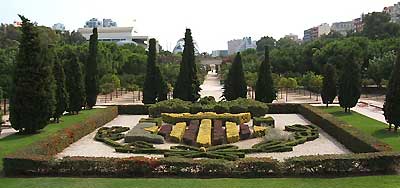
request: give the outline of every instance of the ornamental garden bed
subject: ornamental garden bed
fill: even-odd
[[[222,119],[222,128],[225,133],[221,133],[221,123],[211,120],[202,122],[197,126],[195,122],[185,122],[185,132],[182,125],[174,130],[175,124],[154,123],[150,126],[141,126],[140,131],[144,131],[148,134],[161,136],[166,143],[162,144],[152,143],[138,139],[129,143],[123,143],[120,139],[127,129],[122,119],[130,121],[130,131],[134,130],[140,119],[148,116],[122,115],[104,127],[120,126],[111,128],[92,129],[92,133],[88,132],[80,141],[74,143],[67,149],[65,145],[53,147],[59,148],[55,151],[47,147],[52,143],[34,145],[35,152],[26,148],[8,156],[4,160],[4,171],[6,175],[85,176],[110,176],[123,177],[160,176],[211,177],[261,177],[303,175],[307,174],[318,175],[335,175],[356,174],[389,173],[398,170],[399,160],[399,154],[390,152],[390,147],[369,136],[362,133],[351,126],[334,118],[330,115],[308,105],[288,104],[269,105],[269,112],[275,121],[275,127],[279,125],[282,118],[287,124],[286,130],[294,134],[295,139],[283,142],[253,138],[255,130],[252,124],[247,122],[248,127],[251,133],[250,139],[234,142],[242,130],[247,130],[240,120],[235,122]],[[278,160],[264,156],[256,156],[261,153],[284,154],[294,148],[314,143],[311,143],[325,136],[331,136],[353,153],[330,154],[307,156],[290,156],[285,160]],[[86,153],[93,148],[89,145],[78,143],[87,137],[91,137],[90,143],[95,143],[109,149],[113,156],[61,156],[60,151],[65,149],[61,154],[76,145]],[[185,134],[190,134],[205,132],[204,140],[196,138],[196,142],[204,145],[185,146]],[[295,116],[306,122],[302,124],[288,121],[288,115]],[[214,136],[221,137],[222,134],[223,139],[222,144],[213,144]],[[229,130],[234,130],[232,125],[236,123],[237,133],[227,134],[227,121]],[[128,106],[124,106],[124,113],[132,113]],[[228,135],[233,135],[232,141],[228,146]],[[214,132],[213,123],[217,128]],[[192,135],[192,145],[195,139]],[[191,127],[190,132],[185,133]],[[134,116],[136,121],[131,120]],[[172,132],[172,139],[169,138]]]

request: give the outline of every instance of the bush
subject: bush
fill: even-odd
[[[167,100],[156,103],[149,106],[149,115],[152,117],[160,117],[161,115],[161,113],[182,113],[189,112],[192,103],[187,101],[185,101],[178,99],[170,99],[172,100]]]
[[[268,114],[268,108],[267,104],[262,102],[256,101],[252,99],[248,99],[238,98],[238,99],[227,102],[226,102],[229,106],[230,113],[235,113],[250,112],[252,117],[257,117],[264,116],[267,112]]]
[[[269,128],[268,127],[260,126],[253,126],[253,137],[260,137],[265,136],[267,130],[269,130]]]
[[[214,120],[213,129],[212,141],[212,145],[219,145],[223,144],[225,140],[225,136],[226,134],[224,129],[223,128],[223,124],[222,120]]]
[[[161,127],[162,123],[162,118],[141,118],[139,121],[139,123],[149,122],[152,123],[157,123],[155,124],[159,127]]]
[[[123,115],[123,114],[130,115],[148,115],[149,113],[149,109],[148,111],[149,106],[147,105],[118,105],[118,114]]]
[[[171,133],[172,129],[173,126],[170,124],[166,124],[162,126],[161,126],[158,132],[158,135],[160,135],[164,137],[165,138],[169,137],[170,133]]]
[[[182,113],[178,114],[174,113],[162,113],[162,118],[163,122],[169,123],[171,124],[175,124],[179,122],[189,122],[192,120],[213,119],[218,120],[235,122],[238,124],[246,123],[250,121],[251,117],[250,113],[231,114],[227,113],[221,114],[217,114],[213,112],[200,112],[196,114]]]
[[[164,143],[164,139],[162,136],[154,134],[152,134],[144,129],[149,128],[156,126],[156,124],[154,123],[138,123],[135,127],[131,128],[133,129],[127,133],[124,140],[127,144],[128,143],[139,141],[142,141],[151,143],[160,144]]]
[[[251,134],[249,127],[247,124],[242,124],[239,126],[240,130],[240,140],[244,140],[250,138]]]
[[[212,146],[211,145],[211,127],[212,129],[211,120],[209,119],[204,119],[202,120],[200,125],[198,134],[196,142],[199,146],[206,147]]]
[[[170,141],[177,142],[181,142],[185,133],[186,127],[186,122],[182,122],[178,123],[174,126],[173,127],[169,138],[172,140]]]
[[[232,122],[226,122],[225,127],[226,127],[226,131],[227,143],[231,143],[238,142],[240,137],[239,136],[239,131],[236,123]]]
[[[253,120],[253,125],[260,126],[268,126],[275,127],[275,123],[274,119],[270,116],[266,117],[254,117]]]
[[[188,128],[185,132],[183,138],[183,142],[188,145],[194,145],[196,144],[196,140],[199,128],[199,124],[200,124],[199,120],[192,120],[189,125]]]
[[[291,103],[271,103],[266,105],[268,105],[268,113],[271,114],[288,114],[297,113],[299,112],[298,109],[300,105],[301,104]]]

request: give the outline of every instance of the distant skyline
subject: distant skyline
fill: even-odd
[[[56,1],[46,0],[14,0],[3,2],[0,8],[0,23],[12,23],[19,20],[17,14],[21,14],[40,25],[51,26],[56,23],[63,23],[67,30],[76,30],[84,25],[86,21],[92,18],[110,18],[120,26],[134,26],[138,32],[137,35],[148,35],[157,39],[163,48],[171,51],[179,39],[184,37],[185,28],[191,28],[194,40],[196,40],[201,51],[211,52],[213,50],[227,49],[227,40],[238,39],[249,36],[256,40],[263,36],[271,36],[278,39],[290,33],[294,33],[301,38],[304,30],[322,23],[332,24],[333,22],[348,21],[361,16],[361,14],[376,11],[382,11],[384,7],[393,5],[400,0],[305,0],[301,1],[291,0],[283,0],[277,1],[267,0],[263,1],[257,0],[204,0],[198,1],[170,0],[166,1],[158,0],[115,0],[111,1],[103,0],[92,1],[74,0],[60,0]]]

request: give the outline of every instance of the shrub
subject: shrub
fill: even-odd
[[[187,130],[185,132],[183,138],[183,142],[188,145],[195,145],[196,143],[197,134],[199,129],[199,124],[200,124],[199,120],[191,120]]]
[[[174,142],[181,142],[183,138],[186,128],[186,122],[182,122],[178,123],[174,126],[173,127],[169,138]]]
[[[156,124],[154,123],[138,123],[135,127],[131,128],[133,129],[127,133],[124,140],[127,143],[129,143],[137,141],[142,141],[152,143],[160,144],[164,143],[164,139],[162,136],[154,134],[152,134],[144,129],[149,128],[156,126]]]
[[[212,119],[216,119],[226,121],[236,122],[236,123],[240,124],[249,122],[251,120],[251,116],[250,113],[230,114],[231,113],[217,114],[213,112],[200,112],[196,114],[182,113],[178,114],[174,113],[162,113],[162,120],[167,123],[174,124],[178,123],[179,122],[188,122],[192,120]]]
[[[156,123],[156,124],[159,128],[162,124],[162,118],[141,118],[139,121],[139,123],[149,122],[152,123]]]
[[[291,103],[269,103],[271,104],[267,104],[268,108],[268,113],[271,114],[288,114],[297,113],[299,112],[298,109],[300,105],[301,104]]]
[[[149,115],[152,117],[160,117],[161,115],[161,113],[182,113],[189,112],[192,103],[187,101],[185,101],[178,99],[170,99],[172,100],[167,100],[156,103],[149,106]]]
[[[211,146],[211,129],[212,125],[211,124],[211,120],[209,119],[204,119],[202,120],[200,125],[198,134],[196,142],[199,146],[207,147]]]
[[[150,132],[152,134],[157,134],[159,129],[159,127],[157,126],[151,126],[153,127],[144,128],[144,130]]]
[[[118,114],[123,115],[123,114],[130,115],[148,115],[149,113],[149,109],[148,111],[149,106],[147,105],[118,105]]]
[[[253,125],[260,126],[268,126],[275,127],[275,123],[274,119],[270,116],[266,117],[253,117]]]
[[[235,113],[250,112],[252,117],[258,117],[263,116],[268,112],[268,108],[267,104],[262,102],[256,101],[252,99],[248,99],[238,98],[238,99],[227,102],[228,106],[229,104],[230,113]]]
[[[248,125],[246,124],[242,124],[239,126],[240,130],[240,139],[243,140],[250,138],[251,133]]]
[[[226,127],[226,131],[227,143],[231,143],[238,142],[239,140],[239,131],[236,123],[232,122],[226,122],[225,127]]]
[[[260,126],[253,126],[253,137],[260,137],[265,136],[267,130],[269,130],[269,128],[268,127]]]
[[[161,126],[158,132],[158,135],[160,135],[164,137],[165,138],[167,138],[170,134],[170,133],[172,130],[172,125],[170,124],[166,124],[162,126]]]
[[[224,143],[225,139],[225,130],[223,128],[223,122],[220,120],[214,120],[213,129],[212,141],[212,145],[220,145]]]

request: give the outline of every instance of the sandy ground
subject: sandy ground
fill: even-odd
[[[200,92],[201,97],[209,96],[213,96],[216,100],[216,101],[220,101],[220,98],[222,94],[222,85],[220,85],[220,81],[217,74],[212,72],[209,72],[206,76],[206,77],[203,83],[200,87],[202,89]]]
[[[249,154],[248,157],[272,157],[281,160],[289,157],[306,155],[327,154],[334,154],[351,153],[345,147],[321,130],[320,133],[320,138],[295,147],[292,152],[274,153],[267,153]],[[97,130],[82,138],[68,147],[63,151],[57,155],[57,157],[74,156],[103,157],[116,157],[121,158],[134,156],[157,157],[162,157],[162,155],[153,155],[133,154],[117,153],[113,148],[93,139]],[[309,122],[300,115],[296,114],[272,114],[276,122],[276,127],[283,130],[285,125],[300,124],[309,124]],[[120,115],[112,121],[106,124],[105,126],[126,126],[133,127],[138,122],[140,118],[148,116],[128,115]],[[260,142],[263,138],[257,138],[233,143],[241,148],[249,148],[253,145]],[[174,145],[179,145],[175,143],[167,143],[163,144],[156,144],[155,147],[158,148],[167,149]]]

